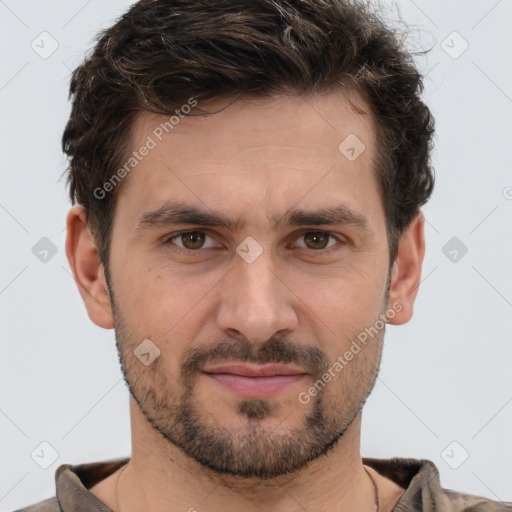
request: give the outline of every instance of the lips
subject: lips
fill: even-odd
[[[301,375],[305,373],[299,369],[294,368],[290,366],[275,364],[263,366],[257,366],[245,364],[227,364],[212,368],[212,369],[205,370],[205,373],[214,374],[222,373],[251,377],[267,377],[283,375]]]
[[[270,397],[284,391],[291,386],[304,378],[307,375],[299,369],[283,365],[273,365],[259,366],[244,364],[227,364],[205,370],[204,373],[211,381],[217,384],[223,389],[244,397],[263,398]]]

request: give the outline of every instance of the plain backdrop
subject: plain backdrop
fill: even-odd
[[[363,414],[362,455],[370,457],[409,457],[430,459],[438,466],[443,487],[512,502],[512,283],[512,175],[511,170],[512,80],[510,56],[512,36],[512,1],[405,0],[387,4],[389,18],[409,27],[408,45],[415,50],[431,48],[427,56],[417,56],[417,64],[425,75],[425,100],[437,118],[436,148],[433,157],[437,180],[434,195],[425,210],[427,253],[413,320],[405,326],[388,328],[381,373]],[[123,0],[24,0],[0,0],[0,170],[0,224],[2,237],[0,275],[0,510],[12,510],[54,495],[54,472],[60,464],[98,461],[130,456],[128,393],[121,376],[112,331],[103,330],[90,322],[70,272],[64,251],[66,214],[70,206],[64,179],[59,179],[67,165],[60,148],[61,134],[69,113],[68,92],[70,71],[79,64],[98,30],[111,24],[131,3]],[[41,250],[48,250],[45,261],[41,261]]]

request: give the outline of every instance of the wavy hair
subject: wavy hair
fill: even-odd
[[[130,151],[130,131],[137,114],[144,111],[170,116],[192,96],[201,105],[209,100],[244,95],[264,98],[285,94],[297,95],[346,90],[357,93],[367,105],[376,127],[377,149],[375,168],[385,212],[391,260],[395,259],[400,234],[431,195],[435,178],[429,161],[435,121],[420,96],[423,90],[422,78],[399,35],[382,21],[367,2],[343,0],[143,0],[134,4],[114,25],[98,34],[94,46],[81,65],[73,71],[70,85],[71,113],[62,137],[62,147],[69,159],[67,179],[71,201],[83,205],[104,266],[108,269],[110,238],[116,198],[121,186],[100,199],[94,191],[114,175]],[[197,109],[189,115],[205,115]]]

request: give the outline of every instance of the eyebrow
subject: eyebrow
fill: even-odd
[[[135,229],[137,233],[150,229],[167,228],[181,224],[188,224],[209,227],[223,227],[232,231],[240,231],[245,225],[245,221],[241,218],[232,219],[219,212],[204,210],[196,206],[178,202],[170,202],[155,210],[143,213],[136,222]],[[281,226],[292,226],[313,225],[318,226],[336,224],[346,225],[356,227],[366,232],[370,231],[369,223],[362,214],[355,212],[344,206],[339,206],[324,208],[314,210],[290,209],[283,215],[272,219],[272,230]]]

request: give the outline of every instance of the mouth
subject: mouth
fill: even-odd
[[[273,365],[259,366],[244,364],[227,364],[208,369],[203,372],[207,378],[221,387],[241,396],[264,398],[273,396],[285,390],[294,384],[302,380],[307,374],[301,370],[290,366],[280,365]]]

